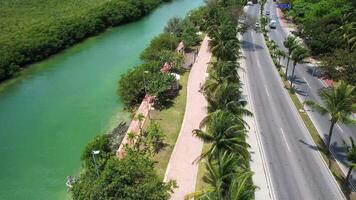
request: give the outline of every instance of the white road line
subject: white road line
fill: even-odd
[[[337,126],[341,131],[342,132],[344,132],[340,125],[338,124],[336,124]]]
[[[265,88],[266,90],[267,96],[270,96],[269,92],[267,88]]]
[[[310,84],[308,82],[305,78],[303,78],[304,80],[307,84],[309,88],[311,88]]]
[[[282,128],[280,128],[281,132],[287,147],[288,151],[291,152],[290,148],[285,136],[284,132]]]

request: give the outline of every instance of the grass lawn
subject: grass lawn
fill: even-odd
[[[284,75],[284,74],[281,69],[280,71],[279,69],[279,73],[284,83],[285,87],[288,91],[288,93],[297,109],[299,114],[308,130],[313,139],[316,144],[318,149],[328,166],[338,183],[341,189],[345,195],[347,199],[354,200],[356,200],[356,193],[351,191],[351,190],[345,182],[345,177],[339,166],[336,161],[327,149],[326,146],[323,141],[313,123],[306,112],[302,110],[304,110],[303,105],[298,98],[296,94],[291,92],[289,88],[289,86],[290,82],[283,79]]]
[[[173,100],[172,106],[166,109],[160,111],[156,110],[150,112],[151,120],[152,120],[159,124],[164,131],[166,135],[165,143],[169,145],[166,147],[157,154],[154,159],[157,161],[156,168],[158,174],[163,180],[166,169],[168,163],[179,133],[183,119],[185,111],[187,95],[187,85],[189,73],[185,72],[181,77],[180,81],[181,89],[178,96]]]
[[[205,159],[204,159],[199,162],[199,164],[197,178],[196,187],[196,191],[200,191],[207,188],[208,186],[208,184],[203,181],[203,177],[207,170],[205,166]],[[204,143],[202,152],[206,152],[209,149],[210,145],[206,143]]]

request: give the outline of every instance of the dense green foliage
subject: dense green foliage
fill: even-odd
[[[41,60],[71,45],[84,39],[89,36],[94,35],[102,31],[107,27],[114,26],[136,20],[149,12],[162,2],[167,0],[104,0],[100,1],[94,0],[29,0],[25,1],[3,0],[0,3],[0,81],[11,77],[22,67],[29,63]]]
[[[154,167],[154,163],[152,156],[159,151],[164,144],[163,141],[165,135],[161,128],[153,122],[146,131],[139,135],[136,134],[134,139],[138,142],[132,147],[126,147],[125,156],[123,159],[118,159],[108,147],[109,143],[107,135],[98,136],[90,143],[86,147],[82,155],[83,165],[83,170],[71,189],[73,199],[78,200],[116,199],[135,200],[139,199],[150,200],[162,200],[169,199],[171,189],[175,186],[173,182],[164,183],[157,175]],[[95,163],[92,156],[92,150],[100,150],[99,154],[95,156]],[[96,172],[95,164],[98,168],[98,175]]]
[[[170,64],[171,68],[170,71],[178,74],[182,72],[181,67],[184,61],[184,56],[180,53],[175,51],[180,41],[182,40],[187,50],[199,44],[201,39],[197,34],[200,26],[198,22],[203,21],[196,18],[203,15],[198,8],[198,11],[193,11],[184,19],[182,19],[175,17],[169,20],[164,30],[165,32],[159,35],[152,40],[147,48],[141,53],[140,57],[145,63],[134,68],[121,76],[118,86],[118,93],[121,98],[127,107],[135,106],[141,102],[146,93],[155,96],[157,101],[155,102],[157,106],[163,105],[173,97],[174,97],[174,91],[172,94],[172,87],[176,81],[172,75],[159,72],[165,63]]]
[[[356,85],[356,71],[355,60],[356,54],[355,50],[356,38],[355,32],[356,24],[356,4],[351,1],[345,0],[292,0],[292,10],[288,11],[288,15],[297,23],[298,27],[297,35],[302,37],[310,49],[312,54],[321,58],[323,62],[323,70],[326,76],[328,76],[336,80],[344,80],[351,84]]]
[[[183,63],[183,56],[179,53],[175,52],[175,49],[178,44],[179,38],[167,33],[163,33],[153,39],[150,44],[141,54],[141,59],[145,62],[122,75],[119,81],[118,88],[118,93],[126,106],[127,107],[135,106],[141,102],[146,93],[156,97],[157,101],[157,105],[161,103],[161,104],[173,97],[171,91],[173,85],[176,84],[176,79],[171,75],[167,73],[161,73],[160,70],[165,63],[170,63],[172,67],[171,72],[180,72],[180,67]]]
[[[247,103],[242,97],[242,93],[240,89],[240,81],[237,71],[239,66],[236,61],[239,55],[239,42],[236,37],[237,32],[234,18],[229,11],[234,10],[234,15],[242,14],[242,1],[226,0],[224,1],[209,1],[205,10],[204,18],[205,22],[204,27],[211,38],[210,45],[212,48],[213,55],[217,58],[217,62],[212,63],[207,80],[204,85],[204,93],[209,103],[208,112],[208,116],[202,121],[200,129],[193,130],[193,134],[209,145],[208,150],[202,153],[198,160],[206,159],[205,167],[207,171],[202,180],[210,186],[200,191],[195,192],[187,196],[187,199],[191,199],[206,200],[210,199],[223,200],[247,200],[254,199],[254,195],[255,187],[252,182],[251,178],[252,174],[248,167],[249,155],[248,149],[249,145],[246,142],[246,123],[242,116],[253,115],[243,107]]]
[[[156,60],[156,61],[160,59],[160,57],[161,51],[165,50],[174,51],[177,46],[179,42],[179,41],[178,37],[176,37],[167,33],[163,33],[165,34],[161,34],[153,39],[150,43],[150,45],[141,53],[140,58],[144,61],[148,62],[149,61]]]

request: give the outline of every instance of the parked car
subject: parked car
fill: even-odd
[[[270,11],[266,11],[266,15],[270,15]]]
[[[276,20],[271,20],[269,24],[269,26],[271,29],[275,29],[277,25],[277,24]]]
[[[250,1],[248,1],[247,4],[248,6],[252,6],[254,4]]]

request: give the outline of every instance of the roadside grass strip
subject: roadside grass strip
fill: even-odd
[[[204,175],[207,173],[207,170],[205,166],[206,160],[204,159],[200,161],[199,160],[199,164],[197,178],[196,187],[195,191],[201,191],[208,188],[209,186],[210,185],[205,182],[203,180]],[[206,152],[209,149],[211,145],[206,143],[204,143],[202,152]]]

